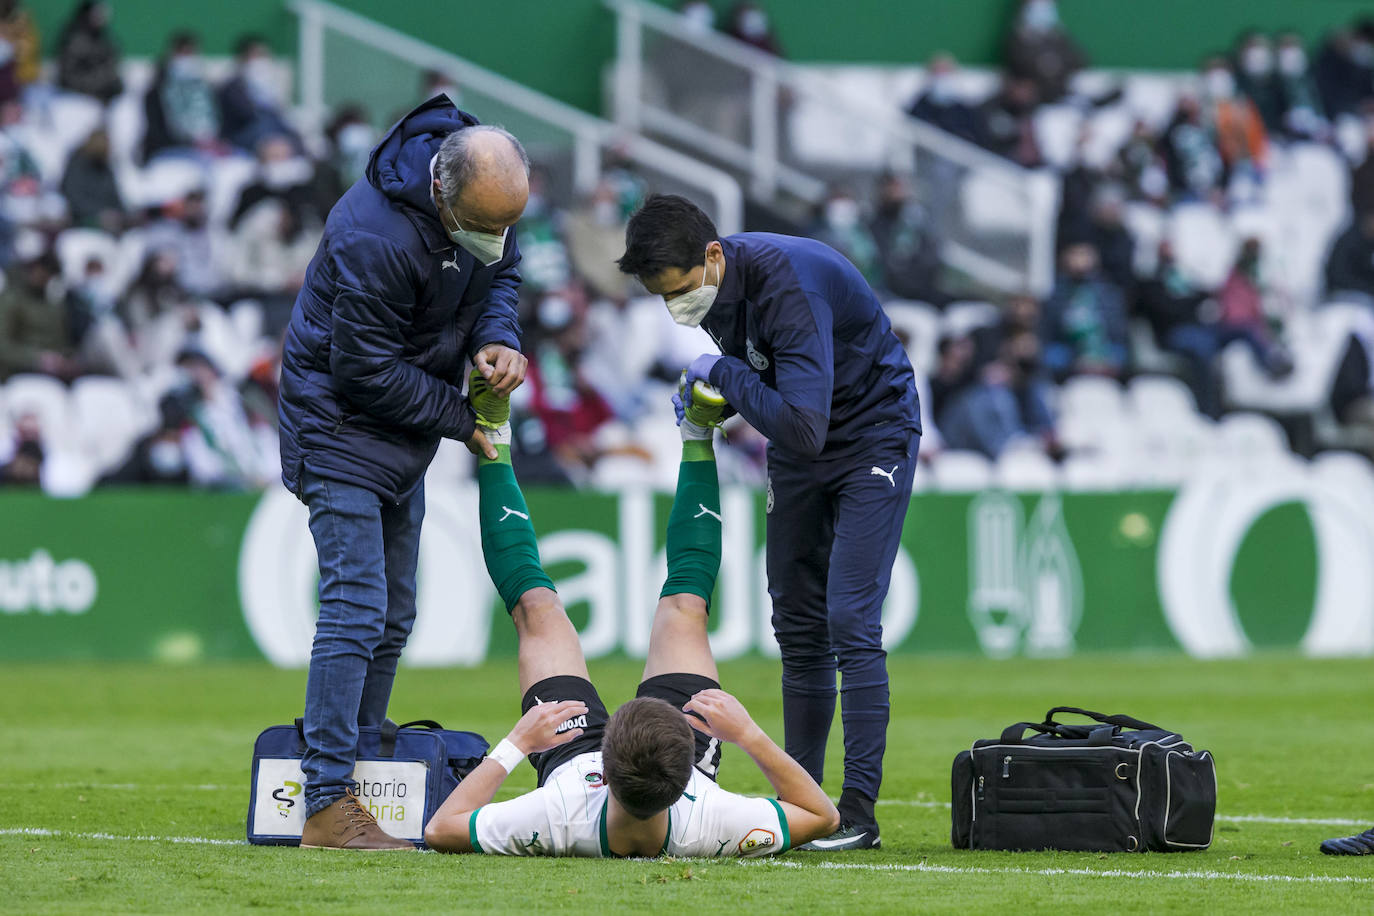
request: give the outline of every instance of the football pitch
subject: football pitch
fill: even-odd
[[[292,721],[302,702],[305,673],[252,665],[11,664],[0,671],[4,749],[0,756],[0,912],[315,912],[319,913],[612,911],[709,912],[1043,912],[1369,912],[1374,895],[1374,860],[1320,855],[1319,841],[1374,825],[1374,684],[1369,661],[1263,656],[1242,661],[1200,662],[1173,656],[1088,656],[1050,662],[906,657],[889,659],[894,692],[881,819],[883,850],[825,856],[793,852],[773,860],[616,861],[526,860],[430,854],[369,854],[248,846],[243,839],[253,738],[264,726]],[[1188,854],[1002,853],[956,851],[949,846],[949,776],[952,757],[972,742],[1061,703],[1127,713],[1176,730],[1217,757],[1219,816],[1211,850]],[[402,670],[390,708],[394,719],[435,718],[448,727],[478,730],[495,743],[518,714],[513,659],[471,670]],[[777,662],[758,659],[722,665],[723,686],[737,693],[772,736],[782,737]],[[610,708],[631,695],[640,669],[635,661],[592,661],[591,672]],[[763,794],[768,786],[740,751],[726,749],[720,780],[727,788]],[[832,738],[826,788],[838,795],[840,751],[838,722]],[[533,787],[533,771],[522,764],[500,797]]]

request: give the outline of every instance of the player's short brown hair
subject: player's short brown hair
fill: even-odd
[[[605,727],[602,746],[604,779],[619,803],[634,817],[646,819],[669,807],[678,800],[687,786],[692,770],[695,747],[694,736],[683,712],[659,698],[641,697],[629,701],[618,708]]]

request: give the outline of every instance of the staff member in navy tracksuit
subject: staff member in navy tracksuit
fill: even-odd
[[[280,403],[283,482],[306,503],[318,555],[320,611],[310,661],[304,714],[305,846],[378,849],[414,848],[380,829],[351,788],[359,726],[383,722],[398,660],[415,618],[416,573],[424,500],[423,477],[442,437],[456,439],[494,459],[496,455],[461,388],[464,363],[470,357],[494,390],[507,395],[525,376],[517,316],[519,251],[510,228],[521,216],[528,196],[528,159],[515,138],[460,111],[440,95],[403,117],[372,152],[366,173],[334,206],[294,308],[284,346]]]
[[[879,303],[859,272],[838,252],[812,239],[748,232],[720,239],[708,216],[681,196],[652,196],[630,220],[621,271],[636,275],[650,292],[663,295],[670,313],[681,324],[705,327],[725,355],[701,355],[689,366],[687,392],[696,378],[708,379],[746,420],[768,438],[767,567],[775,633],[781,650],[786,750],[820,783],[839,674],[845,749],[840,832],[811,846],[825,850],[871,848],[880,845],[874,807],[879,790],[889,711],[888,679],[881,639],[881,612],[909,503],[920,430],[913,370]]]

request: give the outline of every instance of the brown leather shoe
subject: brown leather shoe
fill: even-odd
[[[302,834],[300,846],[304,848],[331,848],[373,851],[394,850],[416,850],[415,846],[408,841],[394,837],[382,830],[375,819],[350,790],[344,796],[307,819]]]

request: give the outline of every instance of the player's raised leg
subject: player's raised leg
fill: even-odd
[[[654,696],[681,708],[699,691],[721,686],[707,635],[709,604],[720,566],[722,543],[719,484],[711,435],[724,409],[724,399],[705,382],[696,383],[689,403],[684,403],[682,424],[683,453],[675,496],[667,527],[668,574],[656,609],[645,668],[637,696]],[[706,775],[714,777],[720,760],[720,741],[696,731],[696,766]],[[687,401],[683,391],[678,398]]]

